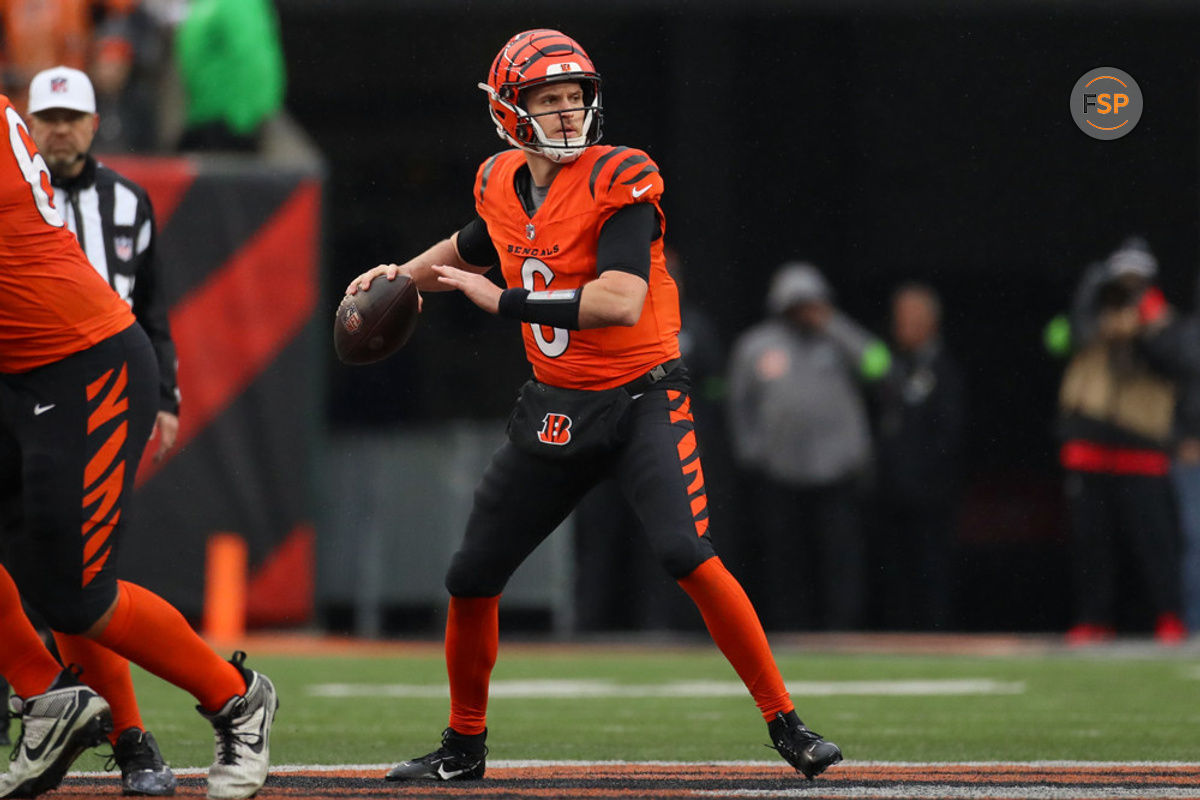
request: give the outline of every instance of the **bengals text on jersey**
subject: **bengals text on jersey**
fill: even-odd
[[[597,243],[603,224],[621,207],[635,203],[653,203],[662,233],[666,223],[660,204],[664,184],[657,166],[645,152],[633,148],[593,145],[576,160],[560,167],[544,201],[532,218],[526,213],[514,185],[515,173],[527,163],[521,150],[510,150],[492,156],[478,168],[475,185],[476,211],[486,224],[498,254],[506,286],[534,291],[575,289],[596,278]],[[661,234],[652,243],[648,291],[639,321],[632,327],[609,327],[572,331],[531,323],[522,324],[526,354],[538,381],[565,388],[604,389],[622,385],[662,363],[679,356],[678,335],[680,325],[678,289],[666,270]]]

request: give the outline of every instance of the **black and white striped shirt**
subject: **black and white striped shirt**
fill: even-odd
[[[179,414],[176,350],[170,333],[167,311],[155,249],[156,227],[154,213],[147,193],[140,187],[89,156],[82,172],[74,178],[53,178],[54,202],[94,268],[130,306],[137,320],[153,343],[160,369],[160,409]]]

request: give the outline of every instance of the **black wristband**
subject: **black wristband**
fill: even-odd
[[[505,318],[517,320],[522,319],[522,314],[529,291],[523,288],[511,288],[503,291],[499,300],[498,315]]]
[[[501,316],[563,329],[578,330],[581,288],[566,290],[551,290],[532,292],[523,288],[506,289],[500,296],[498,312]]]

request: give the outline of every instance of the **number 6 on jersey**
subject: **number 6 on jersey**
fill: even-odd
[[[53,227],[63,227],[64,221],[54,206],[50,172],[41,154],[37,152],[27,128],[17,111],[10,106],[5,109],[5,115],[8,128],[10,144],[19,169],[26,180],[30,185],[37,208],[44,220]]]

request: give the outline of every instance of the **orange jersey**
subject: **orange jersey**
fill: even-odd
[[[597,244],[603,224],[621,207],[634,203],[652,203],[662,228],[665,223],[660,201],[664,186],[658,168],[643,151],[625,147],[591,146],[575,161],[562,166],[554,178],[544,202],[531,218],[524,210],[513,183],[517,170],[527,164],[524,152],[515,149],[494,155],[478,168],[475,185],[476,208],[496,248],[506,286],[533,291],[575,289],[597,277]],[[573,331],[532,323],[522,323],[526,353],[538,381],[565,388],[600,389],[615,387],[635,379],[661,363],[679,356],[680,313],[677,287],[666,270],[662,235],[652,242],[647,294],[639,321],[632,327],[617,326]]]
[[[0,95],[0,112],[4,119],[6,135],[0,145],[0,373],[19,373],[65,358],[125,329],[135,321],[130,308],[92,267],[54,206],[49,171],[19,114],[7,97]]]

